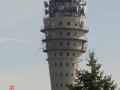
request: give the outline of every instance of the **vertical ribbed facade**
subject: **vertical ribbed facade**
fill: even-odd
[[[89,30],[86,26],[86,19],[85,15],[80,14],[83,13],[80,11],[82,7],[81,6],[80,1],[76,0],[50,0],[49,3],[48,12],[46,9],[46,15],[47,13],[49,14],[48,16],[44,16],[44,26],[41,30],[45,35],[46,36],[42,38],[42,42],[43,42],[45,46],[43,52],[46,52],[48,56],[47,61],[48,61],[49,69],[51,84],[51,90],[68,90],[66,86],[66,84],[73,84],[73,78],[75,78],[75,69],[80,69],[80,67],[81,57],[82,53],[86,52],[86,45],[87,39],[85,36],[85,35]]]

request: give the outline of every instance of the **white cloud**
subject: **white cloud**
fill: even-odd
[[[0,38],[0,41],[15,41],[22,42],[26,42],[26,40],[19,39],[7,38]]]

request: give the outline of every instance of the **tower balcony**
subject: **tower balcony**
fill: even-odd
[[[40,28],[41,32],[45,32],[47,30],[60,29],[72,29],[81,30],[85,32],[85,33],[89,32],[89,28],[87,27],[82,27],[74,25],[47,25],[49,26],[45,26]]]
[[[47,36],[42,38],[42,42],[45,42],[49,40],[54,40],[63,39],[67,39],[74,40],[72,39],[76,40],[80,40],[86,42],[88,41],[88,38],[84,37],[83,39],[83,37],[75,36],[71,36],[65,35],[67,36],[60,35],[62,36],[58,35],[60,36],[56,35],[54,36],[50,35],[52,36]]]
[[[51,17],[55,17],[55,15],[44,15],[43,18],[44,19]],[[81,15],[80,18],[82,19],[86,19],[86,16],[85,15]],[[70,16],[72,15],[67,15],[68,18],[69,17],[79,17],[74,15]],[[67,16],[63,14],[59,14],[59,18],[61,16]]]
[[[78,61],[79,62],[83,60],[79,57],[75,57],[71,56],[72,57],[54,57],[50,58],[52,57],[46,59],[47,61],[50,60],[62,60],[60,59],[64,60],[62,59],[67,60],[73,60],[73,59]]]
[[[83,53],[87,52],[86,51],[86,47],[82,47],[72,46],[48,46],[45,48],[43,48],[43,52],[51,51],[56,50],[77,50],[82,52]]]

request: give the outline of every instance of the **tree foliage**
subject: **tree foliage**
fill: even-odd
[[[85,88],[87,90],[113,90],[117,88],[117,84],[113,84],[114,80],[111,80],[111,75],[107,76],[106,75],[104,76],[103,77],[104,71],[100,71],[100,69],[102,65],[103,64],[97,64],[97,59],[95,57],[95,53],[93,52],[89,52],[88,56],[90,57],[88,58],[86,57],[87,62],[88,60],[88,64],[86,64],[90,69],[90,71],[86,70],[79,70],[81,71],[77,70],[76,71],[75,70],[77,79],[74,79],[74,82],[77,84],[72,85],[74,84],[67,84],[67,86],[69,89],[70,90],[81,90],[81,88]]]

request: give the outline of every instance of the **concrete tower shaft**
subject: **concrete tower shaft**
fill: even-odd
[[[75,76],[75,69],[79,69],[80,68],[81,56],[82,53],[86,52],[86,45],[87,39],[85,36],[86,33],[90,31],[89,30],[86,26],[86,16],[85,18],[86,10],[86,6],[85,8],[86,3],[82,3],[81,1],[77,0],[49,0],[49,6],[47,2],[44,2],[46,8],[49,8],[45,10],[44,22],[44,26],[45,27],[41,28],[41,32],[45,33],[45,37],[42,38],[42,42],[45,43],[45,47],[43,48],[43,52],[46,52],[48,56],[47,60],[48,62],[50,75],[51,85],[51,89],[54,90],[68,90],[66,86],[66,84],[74,84],[73,79],[73,78],[77,78]]]

